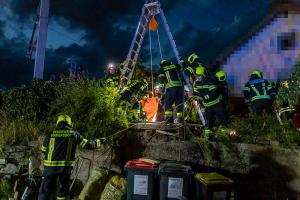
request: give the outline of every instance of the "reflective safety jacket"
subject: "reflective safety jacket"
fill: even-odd
[[[172,64],[168,66],[163,66],[161,70],[158,79],[159,77],[159,83],[165,85],[166,87],[166,89],[174,87],[182,87],[183,85],[182,80],[181,82],[180,71],[180,66],[174,65],[176,64]]]
[[[262,99],[271,99],[271,96],[276,95],[273,86],[267,80],[259,78],[251,78],[249,82],[246,83],[244,89],[243,89],[245,100],[253,102],[254,101]]]
[[[145,91],[147,89],[148,85],[148,83],[143,81],[138,80],[135,80],[131,81],[128,85],[127,84],[124,88],[122,92],[127,91],[129,91],[133,93],[136,93],[140,91]]]
[[[99,139],[95,140],[88,140],[82,137],[81,134],[67,127],[63,127],[54,131],[46,136],[41,149],[45,156],[44,159],[44,167],[66,168],[74,166],[76,146],[80,145],[81,148],[88,149],[93,149],[98,148],[102,145]]]
[[[193,77],[195,74],[196,69],[199,65],[203,65],[199,62],[194,62],[192,63],[186,67],[183,71],[184,74],[188,77]]]
[[[194,87],[194,96],[197,98],[202,98],[205,107],[209,107],[213,106],[218,103],[221,102],[223,97],[222,96],[217,87],[217,85],[215,81],[213,79],[209,78],[206,78],[202,81],[196,81]]]

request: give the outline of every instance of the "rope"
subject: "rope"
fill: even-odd
[[[157,28],[157,32],[156,30],[158,39],[159,48],[160,52],[161,60],[163,60],[162,50],[161,45],[159,33]]]
[[[154,88],[153,84],[154,86],[153,73],[153,63],[152,48],[152,43],[151,34],[151,30],[149,29],[148,28],[149,32],[149,38],[150,46],[149,44],[150,50],[150,60],[151,74],[151,85],[152,93],[154,92]]]

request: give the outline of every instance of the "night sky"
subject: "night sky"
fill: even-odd
[[[125,60],[139,17],[144,0],[129,0],[125,1],[115,0],[51,0],[50,17],[45,69],[45,79],[49,78],[49,74],[68,73],[68,67],[65,61],[72,56],[79,60],[89,72],[90,76],[98,78],[103,76],[106,64],[112,62],[120,62]],[[160,0],[181,55],[185,55],[195,52],[199,54],[202,61],[206,63],[212,60],[235,41],[246,33],[267,15],[272,0]],[[29,62],[26,58],[26,54],[37,10],[37,0],[0,0],[0,86],[11,87],[28,83],[32,77],[33,71],[33,61]],[[160,37],[162,42],[164,59],[173,57],[172,51],[166,39],[162,26],[160,26]],[[146,37],[142,54],[142,60],[146,66],[149,62],[149,37]],[[156,34],[152,34],[154,56],[157,65],[159,55]]]

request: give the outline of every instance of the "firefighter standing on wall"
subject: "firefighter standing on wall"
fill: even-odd
[[[71,118],[67,115],[60,115],[57,121],[55,130],[51,134],[46,135],[41,149],[44,154],[44,175],[40,190],[38,200],[49,200],[53,199],[51,196],[56,190],[57,179],[59,181],[60,185],[57,195],[57,200],[62,200],[69,199],[69,182],[71,174],[71,171],[74,165],[75,159],[75,155],[76,147],[78,144],[82,148],[89,149],[93,149],[100,148],[101,144],[106,140],[104,139],[88,140],[84,138],[77,132],[72,129],[72,123]]]
[[[264,112],[268,114],[272,113],[272,100],[275,96],[276,94],[274,90],[274,88],[267,80],[263,79],[263,75],[261,71],[257,70],[254,70],[251,75],[249,80],[245,85],[244,89],[243,89],[245,100],[245,101],[249,106],[250,107],[252,112],[256,114],[260,114],[264,113]]]
[[[202,102],[202,104],[204,104],[205,109],[205,113],[207,124],[205,128],[204,126],[204,137],[208,139],[210,137],[212,125],[212,121],[215,115],[217,117],[219,121],[222,126],[221,131],[226,131],[225,127],[227,126],[228,121],[224,108],[222,98],[223,98],[221,93],[220,92],[217,87],[217,83],[211,78],[210,78],[208,73],[206,69],[201,65],[196,68],[195,74],[196,76],[196,81],[194,85],[194,98],[198,101]]]
[[[161,68],[161,71],[159,76],[159,80],[160,84],[165,86],[165,97],[164,101],[165,117],[167,123],[171,123],[174,121],[173,118],[173,110],[172,105],[174,104],[176,108],[177,114],[177,122],[181,123],[182,121],[183,123],[184,96],[184,89],[183,84],[181,80],[180,73],[180,66],[174,64],[168,61],[164,60],[162,60],[160,64]]]

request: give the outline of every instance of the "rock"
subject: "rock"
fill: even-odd
[[[38,148],[39,144],[39,142],[37,141],[29,141],[28,144],[29,147]]]
[[[7,160],[5,159],[0,159],[0,165],[6,165],[7,164]]]
[[[9,158],[10,159],[14,160],[12,161],[20,162],[24,160],[26,153],[23,151],[18,151],[20,152],[15,152],[10,155]]]
[[[15,149],[16,152],[24,152],[30,148],[27,146],[16,146]]]
[[[20,169],[19,170],[19,166],[18,168],[15,164],[9,163],[8,163],[5,168],[4,171],[5,175],[6,174],[14,175],[18,173]]]

